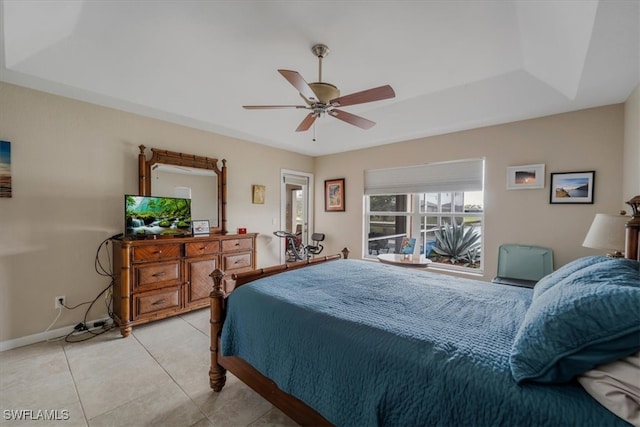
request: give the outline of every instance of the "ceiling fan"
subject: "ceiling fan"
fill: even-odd
[[[311,127],[317,118],[326,114],[363,129],[368,129],[375,125],[375,122],[336,108],[352,105],[366,103],[395,97],[395,93],[389,85],[382,86],[343,96],[340,96],[340,91],[335,85],[322,81],[322,59],[328,55],[329,49],[326,45],[318,44],[312,47],[312,53],[319,59],[319,75],[318,82],[307,83],[299,73],[295,71],[279,69],[278,72],[292,85],[298,90],[307,105],[244,105],[244,109],[283,109],[290,108],[311,110],[297,128],[295,132],[306,131]]]

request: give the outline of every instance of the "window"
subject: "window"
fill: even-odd
[[[365,197],[366,203],[367,219],[368,255],[376,256],[381,253],[396,253],[396,248],[399,248],[402,238],[409,235],[410,225],[410,212],[409,208],[411,199],[409,195],[376,195],[374,196]]]
[[[364,257],[373,258],[382,253],[398,253],[403,237],[415,237],[420,252],[444,268],[482,270],[483,198],[482,184],[483,160],[429,164],[412,167],[365,171],[365,239]],[[401,190],[406,188],[413,191],[382,194],[387,189]],[[414,191],[422,189],[427,191]]]
[[[415,195],[418,199],[420,224],[419,230],[420,252],[433,261],[451,265],[482,269],[481,257],[483,222],[483,191],[473,192],[427,193]],[[453,245],[438,244],[437,231],[448,235],[448,241],[453,241]],[[456,234],[456,227],[461,227],[461,229]]]

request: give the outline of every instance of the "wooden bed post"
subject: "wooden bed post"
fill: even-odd
[[[639,209],[640,205],[640,195],[634,197],[626,203],[632,207],[632,218],[626,225],[626,238],[625,257],[631,259],[640,261],[640,250],[639,246],[640,226],[640,213]]]
[[[219,343],[219,336],[222,328],[224,313],[224,305],[225,293],[223,289],[222,280],[225,274],[221,269],[217,268],[210,275],[214,283],[212,292],[210,294],[210,306],[211,312],[210,316],[211,334],[211,344],[210,348],[211,358],[211,363],[209,372],[210,386],[213,390],[217,392],[221,391],[225,384],[226,380],[226,369],[219,365],[218,361]]]

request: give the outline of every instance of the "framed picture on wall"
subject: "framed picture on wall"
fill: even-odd
[[[11,165],[11,147],[10,142],[6,141],[0,141],[0,197],[5,198],[11,198],[12,196]]]
[[[325,211],[345,211],[345,178],[340,178],[342,179],[325,180]]]
[[[550,200],[550,204],[592,204],[594,200],[594,185],[595,171],[585,171],[583,172],[573,172],[551,173]]]
[[[507,167],[507,189],[511,190],[518,189],[540,189],[545,187],[545,164],[531,164],[531,165],[527,165]]]
[[[255,204],[264,204],[265,202],[265,186],[263,185],[253,185],[252,188],[252,203]]]

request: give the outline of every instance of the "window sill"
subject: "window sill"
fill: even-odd
[[[440,273],[452,273],[458,275],[470,276],[474,278],[483,278],[484,274],[483,269],[473,269],[462,267],[450,266],[443,266],[439,263],[433,263],[429,265],[428,269]]]
[[[475,278],[483,278],[484,274],[484,269],[470,269],[472,268],[453,266],[455,265],[447,266],[446,264],[438,263],[432,263],[426,268],[421,271],[433,271],[439,273],[458,275],[469,276]],[[366,261],[379,262],[377,258],[367,257],[361,258]]]

